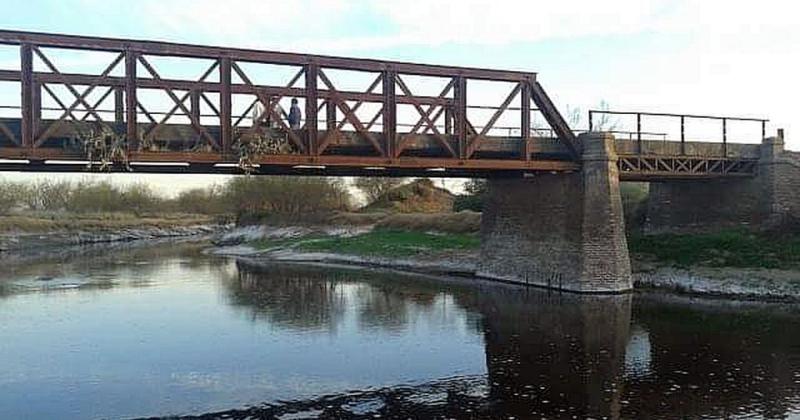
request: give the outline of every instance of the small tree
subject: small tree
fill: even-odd
[[[237,215],[240,221],[257,221],[264,218],[272,218],[285,221],[311,221],[322,216],[326,216],[335,211],[349,209],[349,195],[345,186],[336,179],[321,177],[296,177],[266,176],[264,177],[237,177],[230,180],[224,187],[224,200]]]
[[[565,114],[565,118],[567,122],[573,130],[578,129],[581,124],[583,119],[582,116],[582,111],[580,107],[572,107],[567,105]]]
[[[25,192],[25,188],[23,185],[14,183],[0,182],[0,214],[7,214],[16,207],[20,206],[23,202]]]
[[[65,209],[73,191],[73,185],[67,181],[59,181],[43,180],[38,182],[21,185],[22,191],[22,199],[27,208],[34,211],[60,211]]]
[[[181,192],[172,202],[173,210],[185,213],[214,214],[222,214],[228,211],[235,211],[225,204],[224,189],[221,185],[213,185],[207,188],[195,188]]]
[[[138,183],[129,186],[121,191],[121,207],[116,210],[121,211],[131,211],[137,214],[150,211],[157,211],[162,209],[165,201],[160,197],[146,184]]]
[[[407,181],[403,178],[375,177],[360,177],[355,179],[354,186],[365,195],[369,203],[375,202],[383,196],[389,191],[394,188],[401,185]]]
[[[467,210],[481,212],[488,190],[488,184],[486,180],[482,179],[470,179],[464,184],[465,193],[456,197],[453,207],[455,211],[460,211]]]
[[[598,106],[597,110],[602,112],[598,113],[596,118],[594,118],[593,124],[592,131],[603,132],[613,131],[617,129],[618,125],[616,118],[612,118],[610,114],[602,113],[604,111],[608,111],[610,108],[609,104],[605,100],[601,100]]]

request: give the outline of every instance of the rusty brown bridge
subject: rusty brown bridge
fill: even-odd
[[[654,225],[711,226],[713,221],[756,226],[791,216],[796,212],[790,181],[795,178],[796,158],[783,150],[783,136],[767,138],[765,119],[658,113],[590,111],[588,131],[573,130],[558,111],[534,73],[434,65],[159,42],[0,30],[0,51],[20,58],[13,68],[0,68],[0,171],[71,172],[107,170],[136,173],[227,173],[383,176],[490,177],[490,196],[483,216],[481,275],[574,291],[591,292],[623,291],[632,287],[619,191],[619,181],[651,181],[660,186],[651,189],[651,202],[658,203]],[[719,139],[687,135],[686,126],[696,120],[719,122]],[[643,128],[643,123],[668,118],[680,127],[679,137]],[[739,142],[728,141],[731,124],[755,124],[756,134]],[[289,127],[287,111],[295,98],[304,114],[300,126]],[[606,124],[610,116],[635,118],[635,129],[619,130]]]

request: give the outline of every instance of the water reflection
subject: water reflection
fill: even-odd
[[[347,284],[337,279],[337,275],[327,276],[323,273],[306,273],[280,266],[276,266],[260,273],[239,269],[235,278],[224,282],[229,298],[229,303],[245,312],[251,321],[263,321],[282,328],[302,330],[319,330],[334,331],[341,322],[346,309],[346,300],[344,295],[347,291]]]
[[[494,285],[448,284],[381,274],[279,266],[264,268],[240,267],[240,280],[250,286],[250,297],[262,296],[254,305],[257,311],[287,314],[282,325],[304,329],[308,320],[327,320],[324,329],[334,329],[338,316],[356,300],[359,308],[359,324],[362,328],[405,329],[418,312],[434,312],[443,289],[456,305],[468,309],[470,329],[483,336],[487,374],[485,382],[472,377],[367,392],[358,398],[383,401],[373,414],[423,413],[427,416],[477,417],[500,414],[525,418],[532,416],[576,418],[595,417],[618,418],[726,418],[733,416],[764,418],[784,418],[798,414],[800,398],[800,346],[800,319],[796,307],[739,303],[733,309],[712,301],[673,299],[657,296],[634,296],[583,297]],[[349,397],[334,396],[248,411],[250,415],[268,416],[303,409],[320,410],[322,416],[340,417]],[[441,398],[430,398],[431,388],[437,390]],[[415,399],[416,394],[429,395]]]
[[[649,375],[629,377],[625,395],[633,412],[641,408],[641,402],[677,416],[720,418],[800,418],[800,313],[796,306],[767,306],[747,303],[701,302],[660,297],[656,299],[644,296],[637,300],[634,310],[635,319],[648,331],[652,346]]]
[[[377,415],[390,418],[800,418],[800,310],[795,306],[730,303],[639,294],[604,297],[565,295],[533,289],[458,280],[444,282],[417,276],[294,265],[255,266],[202,256],[190,248],[182,250],[135,251],[93,256],[72,265],[44,265],[0,280],[0,285],[19,284],[59,267],[56,278],[106,279],[111,289],[76,290],[70,295],[0,286],[0,376],[0,416],[24,417],[35,403],[39,413],[59,413],[61,418],[173,415],[242,418],[371,418]],[[49,338],[44,347],[32,329]],[[67,309],[75,299],[81,303],[71,311]],[[147,297],[137,292],[146,284]],[[102,319],[87,318],[102,312]]]
[[[224,282],[230,304],[246,312],[250,319],[266,321],[275,326],[299,330],[335,331],[349,310],[354,313],[358,329],[362,331],[374,330],[384,333],[397,333],[409,330],[418,318],[429,319],[440,325],[460,323],[462,314],[452,297],[443,291],[440,283],[433,281],[421,281],[416,277],[392,276],[381,273],[357,270],[332,270],[328,268],[282,264],[261,265],[257,266],[237,262],[238,271],[236,277]],[[478,318],[474,316],[464,316],[473,332],[479,332]],[[414,287],[409,287],[408,281],[414,282]]]
[[[97,289],[111,289],[117,287],[142,287],[155,285],[160,279],[171,274],[179,277],[192,271],[200,275],[224,276],[229,264],[222,263],[223,259],[200,255],[199,251],[207,247],[206,243],[185,241],[146,247],[142,242],[106,244],[95,244],[84,247],[69,248],[40,257],[33,258],[28,255],[10,254],[0,254],[3,268],[0,272],[0,297],[28,293],[45,293],[62,292],[78,289],[86,291]]]

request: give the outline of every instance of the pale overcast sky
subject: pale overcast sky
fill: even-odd
[[[786,127],[788,147],[800,151],[800,128],[796,102],[800,95],[800,33],[797,22],[800,4],[790,1],[672,1],[608,0],[600,2],[560,0],[556,1],[462,0],[453,1],[257,0],[137,0],[30,0],[6,5],[0,17],[0,28],[11,29],[136,38],[421,62],[534,71],[562,111],[568,106],[589,109],[605,99],[613,109],[769,117],[769,131]],[[181,188],[191,177],[166,178],[171,189]],[[197,177],[190,181],[199,186],[216,178]]]

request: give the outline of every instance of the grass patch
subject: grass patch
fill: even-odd
[[[330,238],[329,236],[320,234],[315,235],[310,235],[299,237],[277,238],[263,238],[248,242],[248,245],[259,250],[263,250],[277,248],[296,248],[301,244],[307,241],[312,241]]]
[[[474,234],[436,234],[410,231],[376,230],[371,232],[350,237],[327,237],[310,239],[305,238],[296,244],[295,248],[304,251],[325,252],[356,255],[394,256],[411,256],[432,251],[465,250],[477,249],[479,245],[479,237]]]
[[[738,230],[731,230],[717,233],[684,235],[672,234],[650,235],[633,235],[628,239],[629,248],[632,253],[651,257],[658,261],[671,263],[683,267],[698,265],[717,267],[761,268],[779,268],[786,269],[800,267],[800,236],[771,237]]]

